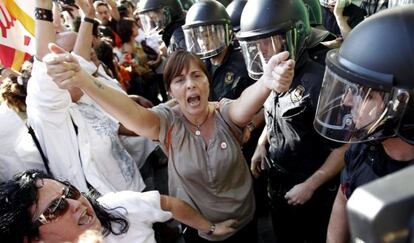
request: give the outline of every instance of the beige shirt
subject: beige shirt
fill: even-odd
[[[240,222],[237,230],[245,226],[252,220],[255,210],[255,201],[253,192],[251,175],[237,140],[241,140],[242,130],[230,121],[228,110],[231,100],[225,100],[219,110],[215,110],[214,117],[216,127],[214,133],[207,146],[202,136],[195,135],[181,113],[164,105],[160,105],[152,109],[160,116],[160,133],[159,140],[169,159],[168,170],[170,195],[180,198],[191,205],[212,222],[218,222],[228,219],[236,219]],[[210,240],[222,240],[231,236],[221,237],[207,236],[199,232],[200,236]]]

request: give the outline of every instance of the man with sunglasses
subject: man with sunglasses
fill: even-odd
[[[75,187],[68,183],[54,179],[36,170],[30,170],[18,174],[12,179],[0,185],[0,240],[10,243],[19,242],[77,242],[80,236],[89,231],[96,231],[103,235],[105,242],[155,242],[152,224],[156,222],[163,222],[173,218],[210,235],[225,235],[234,231],[233,227],[238,223],[234,219],[216,223],[210,222],[189,205],[182,201],[172,197],[161,195],[156,191],[150,191],[145,193],[126,191],[106,194],[98,199],[92,195],[80,193]]]

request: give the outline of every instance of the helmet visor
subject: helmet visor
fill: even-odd
[[[239,41],[244,57],[249,76],[253,79],[258,80],[262,76],[263,72],[263,68],[265,64],[269,61],[272,56],[284,51],[288,51],[293,50],[292,45],[292,40],[291,35],[292,29],[285,34],[278,34],[260,39],[254,40]],[[291,58],[294,58],[294,54],[290,52]]]
[[[211,57],[216,55],[222,51],[229,43],[229,25],[218,24],[220,25],[211,25],[197,26],[183,29],[187,48],[188,51],[195,53],[203,59]]]
[[[169,21],[168,11],[167,11],[163,9],[156,9],[158,10],[153,10],[144,12],[139,14],[140,20],[145,33],[152,33],[155,31],[159,31],[164,29],[168,24],[170,20]]]
[[[318,105],[314,122],[315,129],[323,136],[335,141],[351,143],[356,142],[362,142],[385,137],[385,133],[375,133],[383,127],[387,120],[399,117],[401,113],[401,109],[405,109],[406,103],[397,101],[399,96],[403,91],[394,89],[390,92],[376,90],[356,83],[351,82],[337,75],[328,66],[326,69],[324,79],[319,98]]]

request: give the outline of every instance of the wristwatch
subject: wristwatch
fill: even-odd
[[[209,228],[209,232],[208,230],[207,235],[212,235],[216,228],[216,225],[215,224],[211,224]]]

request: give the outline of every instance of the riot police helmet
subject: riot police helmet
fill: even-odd
[[[414,145],[414,74],[413,70],[414,64],[414,6],[406,6],[385,10],[368,18],[355,27],[344,41],[340,49],[331,50],[327,55],[326,61],[327,65],[317,108],[314,124],[315,128],[322,136],[336,141],[351,143],[385,139],[391,137],[398,137],[409,143]]]
[[[302,1],[284,0],[249,0],[246,4],[242,13],[240,21],[240,30],[236,35],[242,49],[249,75],[252,79],[259,79],[263,73],[263,65],[268,62],[273,55],[283,51],[289,51],[291,59],[298,60],[306,48],[306,40],[310,33],[310,27],[307,9]]]
[[[182,6],[180,0],[140,0],[138,6],[139,15],[141,20],[142,26],[146,33],[151,33],[154,31],[161,31],[170,24],[178,19],[183,18],[184,14]]]
[[[203,59],[216,56],[230,44],[232,37],[232,33],[231,20],[224,7],[220,2],[213,0],[200,0],[193,5],[188,11],[186,17],[185,24],[182,26],[188,52],[189,51],[195,53]]]
[[[226,8],[226,10],[230,17],[233,28],[233,30],[235,33],[239,31],[240,29],[240,19],[243,9],[247,2],[247,0],[233,0]]]

